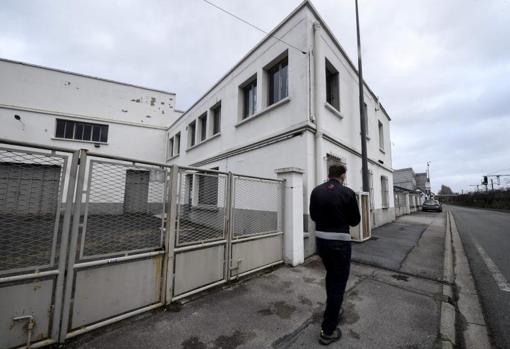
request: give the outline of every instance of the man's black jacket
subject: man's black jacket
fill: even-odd
[[[330,179],[329,181],[318,186],[312,191],[310,201],[310,214],[312,219],[316,225],[316,230],[326,232],[332,232],[349,233],[349,226],[356,226],[360,221],[360,214],[355,193],[350,188],[343,186],[337,179]]]

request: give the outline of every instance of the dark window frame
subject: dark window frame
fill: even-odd
[[[337,69],[326,59],[325,62],[326,86],[326,102],[339,111],[340,109],[340,87],[339,89],[340,84],[339,73]]]
[[[104,124],[91,123],[65,119],[56,118],[55,137],[57,139],[79,141],[103,144],[107,144],[108,142],[109,125]]]
[[[276,103],[288,97],[288,57],[286,56],[280,60],[276,63],[266,70],[268,75],[268,106]]]
[[[175,156],[176,156],[180,154],[180,150],[181,134],[179,131],[174,137],[174,142]]]
[[[246,84],[241,87],[243,96],[243,107],[242,120],[246,119],[255,114],[257,110],[257,77],[249,80]]]
[[[212,108],[211,107],[212,123],[212,135],[215,135],[221,133],[221,102],[217,104]]]
[[[193,120],[188,126],[188,147],[190,148],[196,145],[196,120]]]
[[[202,142],[206,140],[207,138],[207,113],[203,113],[202,115],[198,117],[199,133],[199,141]]]

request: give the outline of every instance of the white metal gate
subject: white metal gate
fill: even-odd
[[[58,342],[63,343],[69,338],[142,312],[153,309],[239,277],[283,262],[283,198],[284,182],[217,171],[168,165],[91,153],[39,146],[18,142],[9,142],[10,148],[0,148],[0,207],[11,207],[0,212],[0,348],[12,348],[24,345],[38,347]]]
[[[33,347],[51,344],[58,341],[60,317],[62,306],[68,236],[70,223],[76,171],[78,160],[78,153],[48,149],[29,150],[13,147],[8,148],[2,147],[0,151],[0,206],[3,208],[0,213],[0,349],[21,346],[28,343],[36,343]]]

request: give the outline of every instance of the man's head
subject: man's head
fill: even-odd
[[[333,165],[329,167],[328,174],[329,179],[336,179],[342,183],[344,182],[346,174],[346,167],[342,165]]]

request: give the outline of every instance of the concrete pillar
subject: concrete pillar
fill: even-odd
[[[304,238],[303,215],[303,169],[291,167],[292,168],[281,168],[275,170],[278,179],[285,180],[283,221],[284,227],[284,259],[286,263],[295,266],[304,263]]]

